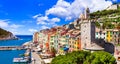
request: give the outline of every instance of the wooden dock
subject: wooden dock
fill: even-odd
[[[28,49],[26,47],[22,46],[0,46],[0,50],[23,50]]]

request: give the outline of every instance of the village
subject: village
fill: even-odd
[[[53,27],[49,29],[40,30],[39,32],[35,32],[33,36],[33,43],[37,50],[35,51],[38,51],[38,55],[39,54],[41,58],[45,59],[50,58],[50,59],[56,56],[61,55],[65,55],[65,54],[73,51],[86,50],[93,52],[96,51],[105,51],[110,53],[113,54],[116,59],[116,60],[120,60],[120,46],[116,46],[120,44],[120,33],[119,29],[116,28],[112,29],[104,29],[102,28],[103,22],[100,18],[99,21],[94,19],[89,19],[91,18],[90,16],[90,12],[89,8],[85,8],[85,10],[83,14],[81,14],[79,18],[72,22],[68,24],[62,25],[64,26],[59,26]],[[114,5],[112,6],[106,9],[117,9],[117,5]],[[100,27],[98,29],[95,24],[96,22],[100,23]],[[50,60],[49,61],[50,63]]]

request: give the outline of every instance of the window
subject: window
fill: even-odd
[[[103,33],[104,35],[106,34],[104,33]]]
[[[96,32],[96,35],[98,35],[98,32]]]
[[[104,38],[105,40],[105,37]]]

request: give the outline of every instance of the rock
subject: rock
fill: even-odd
[[[19,39],[19,38],[12,34],[12,33],[1,28],[0,29],[0,40],[10,40]]]

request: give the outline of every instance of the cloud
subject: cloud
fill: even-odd
[[[40,27],[42,28],[40,29],[47,29],[50,28],[44,25]]]
[[[1,20],[0,18],[0,27],[9,31],[13,33],[14,34],[20,34],[18,30],[18,28],[23,27],[23,25],[21,25],[10,23],[10,20],[6,19],[7,20]]]
[[[45,11],[47,12],[44,14],[49,15],[54,15],[59,17],[64,18],[67,20],[71,20],[72,19],[80,17],[79,16],[83,11],[85,7],[89,7],[92,13],[93,12],[98,10],[102,10],[106,8],[112,4],[110,1],[100,0],[76,0],[70,4],[70,3],[64,0],[57,0],[59,1],[55,4],[57,5],[55,5],[51,8]]]
[[[45,22],[49,20],[47,16],[43,16],[39,17],[40,16],[36,17],[37,19],[37,24],[48,24]]]
[[[36,14],[38,15],[33,16],[34,19],[42,15],[40,14]]]
[[[58,24],[61,20],[61,19],[66,21],[71,20],[73,20],[79,17],[80,14],[84,12],[84,10],[86,7],[90,8],[90,11],[93,12],[98,11],[96,10],[101,10],[105,9],[113,3],[111,1],[99,0],[75,0],[72,2],[68,2],[64,0],[58,0],[55,5],[54,5],[50,8],[46,10],[44,14],[38,14],[32,17],[35,19],[36,19],[38,25],[42,25],[41,28],[44,29],[50,27],[57,26],[57,22]],[[42,16],[43,15],[45,16]]]
[[[9,26],[7,20],[0,20],[0,27],[8,27]]]
[[[23,26],[23,25],[11,24],[10,23],[8,19],[4,20],[0,20],[0,27],[3,28],[18,28]]]
[[[23,26],[24,25],[19,25],[13,24],[9,26],[12,28],[18,28]]]
[[[48,20],[51,21],[50,24],[55,24],[56,22],[60,22],[60,19],[58,18],[53,18]]]
[[[60,19],[56,17],[54,18],[48,18],[48,16],[42,16],[36,15],[32,17],[36,18],[37,22],[37,24],[46,25],[51,25],[49,24],[53,25],[57,23],[55,22],[60,22]]]
[[[32,32],[37,32],[37,30],[35,29],[28,29],[28,31],[34,33]]]

